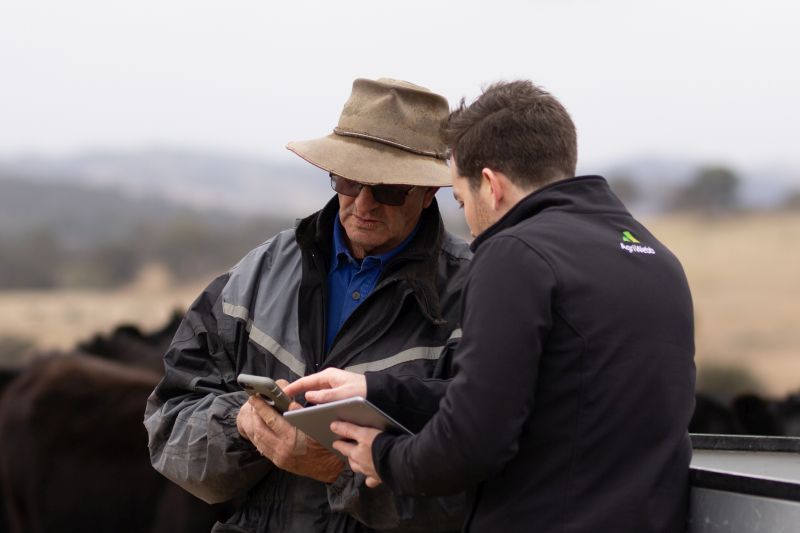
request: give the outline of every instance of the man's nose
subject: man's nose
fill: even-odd
[[[356,207],[359,212],[368,212],[380,205],[373,197],[371,188],[367,186],[363,186],[360,190],[358,195],[355,200]]]

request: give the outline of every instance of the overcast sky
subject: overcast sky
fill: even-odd
[[[685,157],[747,166],[786,165],[800,169],[800,7],[793,1],[683,0],[660,1],[586,0],[507,1],[338,1],[72,0],[68,1],[2,0],[0,4],[0,156],[29,152],[58,154],[94,148],[199,147],[288,159],[286,141],[326,135],[333,128],[355,77],[391,77],[409,80],[447,96],[453,106],[460,97],[474,98],[486,82],[527,77],[554,93],[571,112],[578,127],[581,164],[604,164],[639,156]]]

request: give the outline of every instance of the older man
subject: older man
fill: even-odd
[[[226,524],[218,524],[213,531],[284,532],[344,532],[407,527],[432,531],[456,529],[463,515],[461,499],[398,498],[387,490],[379,495],[363,489],[364,476],[354,474],[340,459],[291,426],[263,400],[245,395],[235,380],[239,372],[289,380],[327,368],[433,378],[449,378],[448,350],[461,335],[457,325],[460,290],[470,255],[467,246],[445,232],[434,197],[437,187],[450,185],[441,127],[449,114],[445,98],[404,81],[358,79],[331,136],[287,145],[291,151],[328,173],[336,196],[321,210],[253,250],[231,270],[213,281],[191,306],[165,357],[166,375],[150,397],[145,415],[152,463],[161,473],[205,501],[218,502],[240,497],[243,504]]]

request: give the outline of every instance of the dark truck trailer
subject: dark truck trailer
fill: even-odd
[[[690,478],[692,482],[688,533],[800,533],[800,438],[692,434],[693,452]]]

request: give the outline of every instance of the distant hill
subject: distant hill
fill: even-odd
[[[333,195],[325,172],[288,153],[283,159],[275,160],[212,151],[164,148],[124,151],[98,150],[63,156],[20,156],[0,158],[0,177],[46,183],[51,200],[39,200],[52,214],[45,221],[67,224],[59,231],[68,232],[76,223],[67,215],[83,208],[77,205],[73,197],[92,189],[105,196],[92,201],[93,207],[103,206],[107,212],[119,212],[123,220],[109,222],[109,227],[96,227],[92,222],[81,235],[112,234],[134,217],[159,219],[166,211],[180,212],[189,207],[205,214],[211,209],[214,219],[224,219],[223,212],[235,217],[249,216],[274,217],[288,220],[305,216],[320,208]],[[579,164],[579,173],[598,173],[605,176],[636,215],[669,211],[701,167],[712,165],[726,166],[724,162],[705,162],[673,157],[638,157],[600,166]],[[783,205],[791,196],[800,194],[800,171],[775,165],[771,167],[732,169],[740,179],[736,193],[736,204],[743,209],[771,209]],[[443,215],[449,226],[463,233],[465,229],[462,213],[456,207],[449,189],[444,189],[437,195]],[[2,208],[10,205],[28,221],[26,202],[6,201]],[[8,214],[0,213],[2,224],[10,228],[18,227]],[[82,186],[81,193],[58,188],[58,184]],[[143,200],[136,204],[126,203],[126,199]],[[168,210],[158,201],[167,202],[172,206]],[[69,207],[58,208],[65,201]]]
[[[82,247],[100,242],[117,241],[126,237],[138,226],[158,227],[174,223],[179,220],[195,220],[213,227],[223,227],[242,223],[246,217],[234,215],[222,210],[202,211],[161,198],[151,196],[133,197],[107,187],[93,187],[76,183],[44,181],[0,176],[0,239],[40,230],[49,232],[61,243],[69,248]]]
[[[204,278],[229,268],[249,249],[322,206],[333,196],[326,173],[292,156],[279,162],[228,154],[192,150],[154,149],[130,151],[92,151],[70,156],[0,158],[0,288],[111,287],[131,281],[142,267],[155,262],[163,264],[173,276],[183,279]],[[680,207],[675,199],[702,197],[691,186],[703,164],[679,159],[638,158],[603,168],[580,169],[605,175],[635,215],[652,214]],[[800,187],[800,173],[780,168],[735,170],[737,186],[731,204],[734,209],[767,209],[784,205]],[[456,207],[450,188],[443,188],[437,196],[447,227],[465,237],[468,233],[461,213]]]
[[[164,148],[126,151],[94,150],[66,156],[21,156],[0,158],[0,177],[13,176],[27,180],[79,184],[105,190],[114,189],[136,198],[164,199],[181,206],[226,211],[240,215],[253,215],[295,218],[304,216],[318,209],[332,196],[326,173],[288,153],[280,161],[212,151]],[[635,198],[626,198],[636,214],[668,211],[680,189],[689,183],[699,168],[710,165],[726,166],[725,162],[697,161],[674,157],[635,157],[603,166],[579,164],[579,173],[601,173],[612,182],[623,183],[628,192],[635,192]],[[775,165],[756,168],[732,168],[741,179],[738,195],[740,205],[745,208],[768,209],[781,205],[793,192],[800,191],[800,170]],[[438,196],[445,219],[460,224],[461,213],[457,210],[448,190],[442,190]]]
[[[333,195],[327,174],[303,162],[277,163],[235,156],[194,151],[157,149],[126,152],[95,152],[63,157],[20,157],[0,159],[0,289],[64,287],[111,287],[130,282],[145,265],[155,262],[163,264],[173,276],[183,279],[205,278],[231,267],[248,250],[307,215],[321,208]],[[468,234],[462,215],[457,209],[450,190],[445,188],[438,196],[447,225],[462,235]]]
[[[699,161],[680,158],[648,157],[637,157],[598,169],[580,166],[579,171],[600,172],[614,185],[624,181],[628,187],[633,186],[636,190],[635,199],[628,199],[628,203],[635,213],[651,213],[669,211],[681,189],[689,184],[701,168],[711,166],[729,167],[740,179],[737,197],[739,205],[746,209],[772,209],[780,206],[796,191],[800,191],[800,171],[782,166],[769,166],[746,168],[739,168],[715,161]]]
[[[68,156],[22,156],[0,159],[0,180],[14,178],[18,181],[46,184],[50,196],[70,198],[93,190],[110,197],[105,200],[113,204],[126,198],[144,201],[135,205],[143,218],[163,213],[158,200],[169,202],[173,210],[190,207],[203,213],[213,209],[215,218],[226,212],[236,217],[253,216],[291,220],[306,216],[319,209],[334,195],[325,172],[291,155],[281,161],[263,160],[245,156],[196,150],[151,149],[130,151],[94,151]],[[453,199],[450,189],[442,189],[438,196],[444,219],[459,232],[465,232],[463,217]],[[80,189],[58,189],[59,185],[78,185]],[[17,208],[25,210],[23,201]],[[54,198],[53,205],[60,202]]]
[[[114,287],[130,282],[144,266],[155,263],[165,266],[171,275],[179,279],[207,279],[233,266],[247,251],[293,223],[292,217],[239,215],[218,209],[199,209],[150,196],[134,197],[105,186],[96,187],[75,183],[25,179],[0,175],[0,289],[72,287]]]
[[[38,181],[69,183],[117,189],[129,195],[168,199],[175,203],[201,208],[215,208],[242,214],[250,214],[300,217],[316,210],[333,195],[324,172],[300,160],[278,163],[242,156],[194,150],[149,149],[132,151],[94,151],[60,157],[25,156],[0,160],[0,176],[11,176]]]

